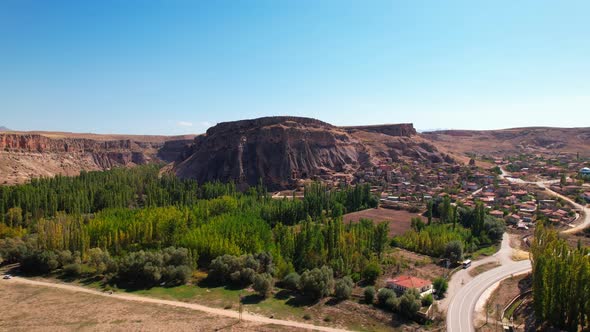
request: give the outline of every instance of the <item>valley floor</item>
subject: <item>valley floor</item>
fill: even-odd
[[[297,331],[302,329],[275,326],[270,324],[251,322],[240,322],[234,318],[220,316],[196,311],[186,308],[131,301],[123,301],[119,299],[83,292],[79,292],[40,285],[34,285],[13,280],[0,280],[0,330],[11,331],[212,331],[216,330],[231,331],[274,331],[278,330]]]

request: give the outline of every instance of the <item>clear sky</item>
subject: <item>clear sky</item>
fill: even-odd
[[[338,125],[413,122],[418,129],[451,128],[485,129],[540,125],[561,126],[590,126],[590,1],[499,0],[493,1],[419,1],[238,0],[226,1],[113,1],[1,0],[0,5],[0,124],[16,130],[54,130],[79,132],[157,134],[201,133],[217,122],[272,115],[293,115],[313,117]]]

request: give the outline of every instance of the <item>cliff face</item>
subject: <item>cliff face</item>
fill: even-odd
[[[410,137],[418,134],[412,124],[386,124],[384,125],[360,126],[341,127],[350,133],[361,131],[379,133],[384,134],[389,136]]]
[[[182,137],[146,136],[117,136],[113,137],[105,135],[50,133],[42,134],[36,133],[2,132],[0,138],[0,184],[13,184],[25,182],[32,177],[62,175],[76,175],[82,170],[102,170],[117,167],[127,167],[155,162],[170,162],[176,160],[182,151],[185,145],[193,140]]]
[[[176,164],[174,171],[178,176],[194,178],[201,182],[217,180],[225,181],[232,180],[241,183],[256,184],[261,178],[264,184],[272,188],[289,186],[296,178],[310,178],[327,170],[340,171],[350,170],[359,166],[359,152],[363,146],[343,130],[314,119],[286,117],[275,117],[223,123],[209,129],[205,135],[197,137],[191,147],[185,154],[186,159]]]
[[[312,179],[323,175],[341,173],[350,174],[362,167],[371,167],[380,158],[392,157],[396,159],[407,157],[430,162],[435,152],[429,152],[409,137],[415,132],[412,125],[400,125],[372,126],[366,131],[361,127],[340,128],[315,119],[292,117],[269,117],[258,119],[221,123],[209,129],[205,135],[196,137],[194,143],[186,149],[171,171],[181,177],[194,178],[201,183],[214,180],[227,181],[231,180],[241,184],[255,185],[261,178],[265,185],[272,189],[279,189],[291,187],[300,179]],[[434,162],[443,160],[438,156]],[[374,140],[378,140],[382,142],[376,145]],[[425,144],[426,149],[434,148]]]

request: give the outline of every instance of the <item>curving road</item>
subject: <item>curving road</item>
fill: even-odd
[[[510,247],[507,234],[504,234],[501,249],[494,257],[501,265],[501,266],[481,274],[472,279],[464,279],[467,274],[466,270],[460,271],[454,275],[449,283],[449,294],[453,294],[448,301],[447,320],[447,331],[452,332],[470,332],[475,331],[473,324],[473,316],[477,302],[486,290],[495,284],[514,275],[525,273],[531,270],[531,262],[527,260],[515,262],[510,258],[512,250]],[[569,198],[553,191],[544,185],[560,181],[556,180],[534,182],[527,182],[520,179],[511,178],[501,167],[502,173],[500,177],[514,183],[533,184],[545,189],[549,193],[554,196],[559,197],[567,201],[582,212],[580,216],[581,221],[576,226],[561,233],[574,233],[590,226],[590,210],[586,207],[579,205]],[[488,262],[489,256],[477,265]],[[467,280],[466,284],[457,286],[463,280]]]
[[[455,296],[455,300],[451,302],[448,310],[447,319],[447,331],[454,331],[462,332],[475,331],[473,324],[474,321],[473,316],[477,302],[484,292],[498,282],[511,276],[527,272],[531,270],[531,264],[529,260],[525,260],[501,266],[481,274],[477,276],[460,290]]]

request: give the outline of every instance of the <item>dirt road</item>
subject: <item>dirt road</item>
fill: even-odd
[[[216,315],[239,319],[239,313],[234,311],[208,307],[203,305],[145,297],[128,294],[116,293],[110,294],[83,287],[66,284],[61,284],[39,281],[18,277],[14,277],[9,280],[0,280],[0,282],[13,283],[20,283],[55,288],[67,291],[85,293],[123,300],[172,306],[190,309]],[[335,328],[320,326],[298,322],[274,319],[251,314],[244,312],[242,315],[242,320],[266,324],[272,324],[316,331],[337,332],[344,332],[348,330]]]

